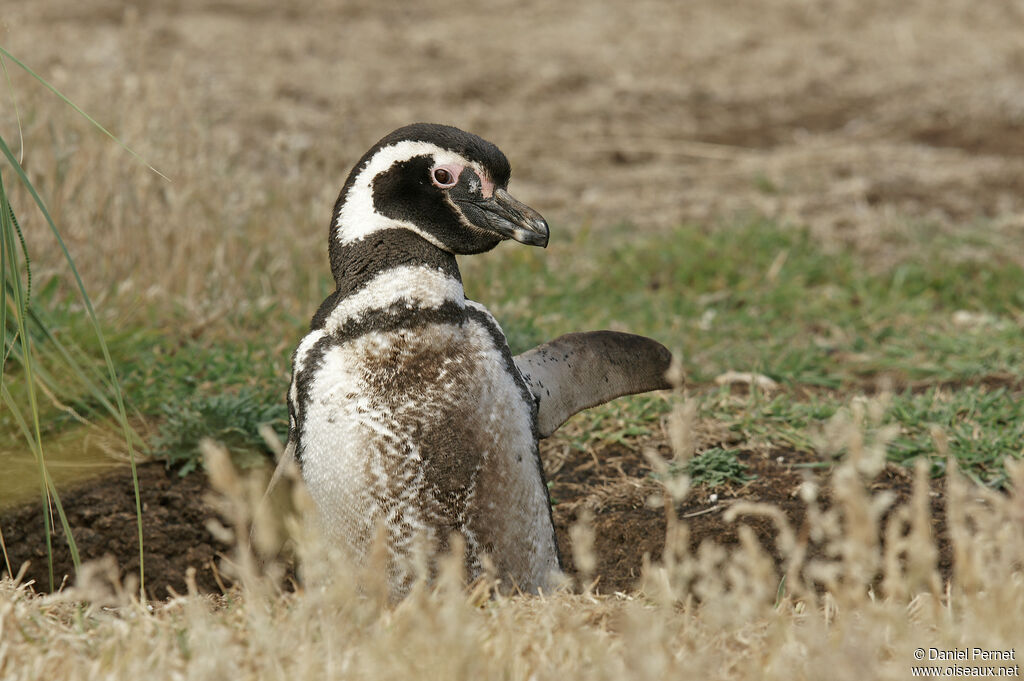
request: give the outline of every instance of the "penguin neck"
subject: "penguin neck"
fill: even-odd
[[[447,304],[464,307],[465,298],[461,277],[454,254],[441,249],[408,229],[390,228],[374,232],[360,239],[344,243],[332,242],[330,256],[337,289],[324,303],[314,319],[313,327],[335,328],[370,311],[382,311],[398,307],[408,311],[435,309]]]
[[[382,272],[409,267],[440,271],[461,284],[461,277],[454,254],[443,250],[413,231],[399,227],[378,230],[357,240],[346,242],[332,241],[330,252],[331,266],[338,292],[342,295],[348,295],[357,291],[378,277]]]

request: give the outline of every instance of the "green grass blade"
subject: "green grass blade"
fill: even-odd
[[[41,442],[34,437],[31,430],[5,385],[2,391],[2,398],[13,414],[18,425],[40,463],[41,497],[44,514],[44,531],[47,545],[49,577],[49,587],[52,592],[55,586],[52,547],[52,508],[56,508],[67,542],[71,558],[76,571],[80,569],[80,555],[55,485],[46,467],[42,452]],[[49,504],[52,498],[53,504]]]
[[[45,487],[49,498],[53,499],[53,506],[57,511],[59,519],[68,541],[69,552],[76,570],[80,568],[81,562],[79,553],[57,489],[49,470],[44,465],[43,470]],[[16,408],[16,404],[9,392],[5,390],[3,394],[3,400],[11,409],[20,428],[27,438],[31,438],[31,432],[23,417]],[[41,442],[32,440],[34,444],[34,448],[41,451]],[[52,560],[51,562],[51,590],[53,587]],[[48,532],[52,523],[47,523]]]
[[[36,377],[52,395],[61,391],[57,379],[45,368],[46,364],[58,365],[77,380],[79,387],[83,388],[90,398],[96,401],[108,415],[116,421],[121,421],[117,405],[107,397],[115,388],[109,383],[109,376],[104,375],[88,361],[81,349],[76,347],[69,348],[59,337],[51,332],[48,324],[30,306],[28,313],[33,330],[40,335],[45,343],[35,346],[36,354],[44,354],[49,361],[36,367]],[[136,446],[144,449],[146,445],[141,437],[129,423],[129,432]],[[78,359],[72,356],[72,352],[82,356]],[[15,349],[15,358],[21,359]]]
[[[16,98],[14,94],[14,90],[10,75],[6,63],[2,57],[0,57],[0,67],[3,71],[8,85],[8,89],[11,94],[11,99],[15,114],[19,136],[19,148],[24,153],[24,149],[23,126],[22,128],[20,113]]]
[[[7,260],[7,238],[0,238],[0,281],[4,282],[0,290],[0,333],[4,333],[5,346],[0,354],[0,386],[4,386],[4,380],[6,363],[9,352],[6,345],[7,323],[7,290],[9,285],[8,281]],[[0,191],[0,235],[6,235],[10,229],[8,225],[9,215],[3,208],[8,205],[6,195]],[[14,348],[14,338],[10,347]],[[2,177],[0,177],[0,186],[2,186]],[[11,276],[16,278],[16,271]]]
[[[137,153],[71,101],[52,85],[2,47],[0,47],[0,55],[11,60],[37,80],[97,128],[109,137],[150,170],[167,181],[171,180],[144,160]]]
[[[33,422],[32,427],[27,423],[9,392],[6,385],[2,386],[3,399],[9,408],[38,462],[41,488],[41,500],[44,506],[45,523],[45,531],[47,542],[50,589],[54,588],[51,527],[52,523],[51,499],[57,511],[67,542],[72,561],[76,571],[81,567],[80,555],[56,487],[45,463],[41,437],[38,403],[35,395],[32,370],[36,368],[30,354],[31,348],[29,337],[24,328],[22,318],[19,314],[20,337],[26,357],[24,364],[29,391]],[[7,231],[3,234],[6,245],[5,251],[12,254],[11,233]],[[2,193],[3,185],[0,179],[0,205],[6,204],[6,196]],[[20,297],[20,281],[16,281],[14,287],[15,297]]]
[[[0,290],[0,333],[3,333],[6,342],[7,324],[7,276],[6,239],[0,237],[0,281],[4,282]],[[7,205],[6,195],[0,195],[0,234],[7,234],[8,228],[9,214],[2,209]],[[6,392],[6,387],[4,380],[7,354],[6,346],[0,356],[0,392]],[[0,547],[3,551],[5,564],[9,575],[14,575],[7,550],[6,544],[0,527]],[[0,178],[0,185],[2,185],[2,178]],[[3,67],[6,75],[6,66]]]
[[[14,317],[17,327],[17,342],[20,343],[23,356],[30,410],[32,414],[34,428],[30,429],[10,395],[5,383],[2,387],[3,396],[29,444],[38,464],[41,503],[46,516],[50,508],[45,461],[41,444],[41,431],[32,368],[31,342],[25,328],[25,292],[18,274],[17,255],[14,242],[14,229],[10,219],[10,209],[1,174],[0,176],[0,213],[5,217],[0,224],[2,228],[0,235],[4,245],[5,267],[5,275],[10,274],[5,281],[5,288],[9,282],[13,297]],[[49,518],[44,516],[44,531],[47,547],[50,591],[54,589],[53,559],[52,554],[52,539]],[[74,544],[74,538],[69,533],[68,538],[69,547]],[[77,556],[77,548],[72,551]]]

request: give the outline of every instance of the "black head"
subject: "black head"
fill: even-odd
[[[480,253],[494,248],[501,240],[511,238],[526,244],[546,246],[549,227],[540,215],[508,194],[506,190],[510,174],[509,161],[496,146],[479,137],[450,126],[416,123],[394,131],[375,144],[355,166],[344,185],[335,207],[331,230],[331,250],[384,229],[405,228],[413,231],[443,250],[458,254]]]

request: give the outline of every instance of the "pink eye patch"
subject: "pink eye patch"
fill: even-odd
[[[435,186],[442,188],[449,188],[455,185],[466,166],[455,164],[442,164],[434,167],[431,171],[431,180]],[[494,183],[487,177],[471,169],[479,183],[480,190],[484,198],[489,198],[493,196],[495,188]]]

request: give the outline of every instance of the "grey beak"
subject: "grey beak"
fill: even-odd
[[[492,197],[484,200],[460,201],[465,216],[479,227],[495,233],[505,238],[510,238],[527,245],[546,247],[549,239],[549,229],[547,223],[539,213],[513,197],[504,189],[496,188]]]
[[[513,197],[506,190],[498,188],[494,193],[493,200],[501,209],[501,217],[513,227],[512,231],[508,236],[517,241],[524,244],[546,247],[549,239],[549,227],[543,217],[536,211]]]

